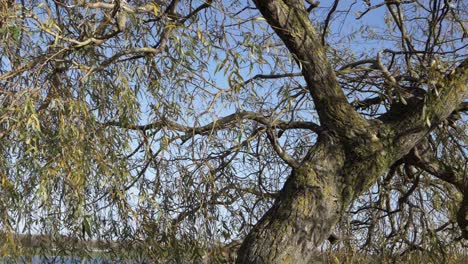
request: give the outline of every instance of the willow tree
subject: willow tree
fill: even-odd
[[[452,246],[463,247],[468,236],[468,187],[466,177],[466,127],[460,114],[467,110],[468,81],[465,38],[466,4],[460,1],[331,1],[319,2],[292,0],[237,1],[159,0],[105,1],[30,0],[1,2],[0,86],[1,216],[3,255],[22,251],[22,236],[41,234],[51,248],[67,250],[82,240],[142,256],[156,261],[197,259],[220,260],[225,248],[237,249],[237,263],[307,263],[320,260],[319,248],[327,239],[375,253],[399,256],[410,250],[434,250],[429,241],[436,241],[443,252]],[[439,206],[443,198],[448,206]]]

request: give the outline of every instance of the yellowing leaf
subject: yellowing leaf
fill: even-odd
[[[154,2],[150,3],[150,4],[153,9],[153,12],[155,16],[158,16],[160,11],[159,6],[155,3]]]
[[[431,127],[431,122],[429,118],[430,117],[426,117],[426,125],[429,127]]]

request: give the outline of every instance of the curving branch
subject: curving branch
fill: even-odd
[[[322,45],[324,45],[326,44],[325,41],[327,33],[328,28],[333,14],[336,10],[339,2],[339,0],[335,0],[332,7],[327,16],[324,23],[324,27],[322,32],[321,41]]]
[[[276,79],[292,77],[302,76],[302,73],[298,73],[291,73],[273,74],[258,74],[251,78],[247,80],[240,84],[242,86],[244,86],[256,80],[263,79]]]
[[[238,112],[221,118],[203,126],[187,126],[167,119],[163,117],[159,120],[155,122],[142,125],[128,124],[122,123],[124,122],[112,121],[101,123],[105,126],[114,126],[132,130],[141,130],[139,131],[154,130],[164,128],[169,128],[176,131],[185,132],[187,136],[202,135],[218,130],[232,127],[233,124],[242,120],[249,120],[254,121],[265,126],[283,130],[294,129],[305,129],[310,130],[316,133],[320,133],[323,131],[322,127],[312,122],[300,121],[294,121],[290,122],[276,119],[271,119],[255,112]]]
[[[340,86],[335,73],[330,63],[327,58],[325,49],[318,34],[309,19],[309,14],[306,9],[303,1],[295,0],[267,0],[263,1],[257,0],[254,2],[263,16],[296,59],[302,70],[302,74],[306,80],[308,88],[313,99],[321,122],[325,129],[335,131],[339,136],[347,138],[352,138],[359,134],[365,133],[368,122],[348,103],[347,99]]]
[[[274,132],[269,128],[268,130],[267,128],[267,136],[273,148],[280,158],[286,162],[287,164],[293,168],[299,168],[300,164],[298,161],[297,161],[286,152],[284,150],[280,145]]]
[[[440,123],[450,116],[468,98],[468,59],[466,59],[451,73],[440,77],[436,84],[438,92],[432,91],[428,92],[424,99],[417,102],[414,105],[408,106],[399,112],[390,112],[382,116],[381,120],[385,122],[395,134],[393,139],[394,143],[394,155],[402,157],[408,153],[413,147],[429,133],[434,126]]]
[[[442,162],[438,159],[433,151],[430,147],[426,138],[422,142],[412,149],[410,153],[406,156],[405,161],[444,181],[452,184],[458,188],[459,190],[463,190],[464,181],[463,177],[457,173],[452,167]]]
[[[449,165],[444,163],[439,159],[437,157],[430,147],[427,138],[418,145],[406,156],[405,161],[421,169],[443,181],[447,182],[455,186],[462,195],[463,197],[458,209],[457,216],[457,222],[461,230],[463,238],[468,239],[468,187],[465,172],[457,172],[454,168]]]

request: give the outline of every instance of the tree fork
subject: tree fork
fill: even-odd
[[[275,202],[272,208],[268,211],[245,239],[238,253],[237,263],[301,263],[305,261],[320,261],[316,251],[317,246],[330,236],[332,229],[339,219],[342,203],[341,193],[335,170],[343,165],[343,153],[341,149],[334,147],[328,142],[317,146],[310,161],[303,162],[300,167],[293,170]]]
[[[307,157],[298,168],[294,169],[271,209],[264,215],[244,241],[238,253],[237,263],[318,263],[322,262],[316,248],[330,236],[333,228],[353,199],[366,190],[396,162],[405,156],[426,137],[433,127],[425,124],[422,111],[415,109],[397,122],[387,118],[371,121],[366,133],[351,139],[321,133],[315,147],[310,150]],[[444,120],[453,112],[466,96],[467,89],[464,63],[456,71],[440,82],[446,85],[439,98],[429,98],[430,104],[425,106],[431,114],[431,119],[434,125]],[[459,212],[459,220],[466,214],[466,207],[462,207]],[[438,108],[443,104],[451,107]],[[467,228],[462,223],[461,228]]]
[[[321,135],[318,142],[306,159],[302,162],[300,167],[294,169],[289,177],[271,209],[260,220],[244,241],[238,253],[237,263],[318,263],[322,261],[316,248],[325,240],[330,237],[334,227],[354,197],[364,191],[369,184],[389,166],[388,153],[381,151],[382,146],[381,142],[374,142],[370,140],[356,144],[339,142],[337,138]]]

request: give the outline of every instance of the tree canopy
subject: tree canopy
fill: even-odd
[[[82,256],[103,248],[112,257],[150,260],[159,262],[182,261],[230,262],[237,258],[238,263],[293,263],[315,259],[323,251],[337,259],[369,255],[387,260],[407,260],[416,253],[428,253],[436,261],[466,255],[468,232],[467,124],[468,96],[466,47],[468,11],[467,2],[454,0],[342,1],[257,0],[253,1],[181,0],[122,0],[96,1],[74,0],[9,0],[0,2],[0,236],[0,255],[25,255],[32,246],[42,254],[72,254],[70,250],[79,248]]]

